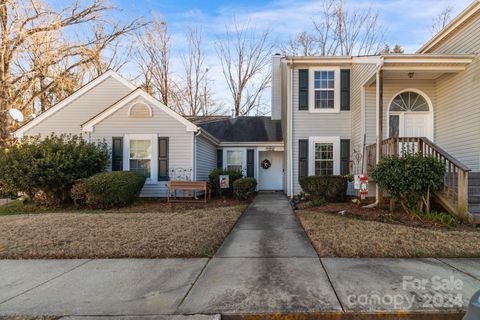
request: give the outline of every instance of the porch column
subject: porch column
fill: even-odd
[[[376,74],[376,165],[380,162],[383,156],[382,150],[383,132],[383,71],[380,67]],[[376,200],[381,207],[383,200],[383,194],[377,183],[376,188]]]

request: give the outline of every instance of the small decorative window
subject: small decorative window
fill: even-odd
[[[239,150],[228,150],[227,153],[227,169],[231,169],[242,170],[243,166],[242,167],[243,161],[243,151]]]
[[[130,106],[128,113],[129,113],[129,117],[134,118],[147,118],[152,117],[152,111],[149,105],[146,104],[142,102],[138,102]]]
[[[315,101],[314,105],[315,109],[334,109],[335,105],[335,71],[314,71],[314,95]]]
[[[410,91],[405,92],[401,93],[394,98],[390,106],[390,111],[398,111],[402,112],[417,111],[430,111],[429,105],[427,101],[423,96],[416,92]]]
[[[151,178],[151,167],[152,149],[151,140],[130,140],[129,161],[130,167],[130,171],[140,172],[147,178]]]
[[[333,143],[315,143],[315,175],[318,176],[333,175],[334,171],[334,162],[333,147]]]

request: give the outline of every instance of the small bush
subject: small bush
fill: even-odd
[[[425,156],[420,153],[415,154],[409,153],[405,153],[401,156],[396,155],[386,157],[377,165],[372,170],[371,175],[381,188],[385,189],[393,198],[399,201],[403,209],[408,213],[412,214],[416,211],[423,212],[424,203],[428,213],[430,205],[430,194],[438,190],[442,185],[445,172],[445,166],[441,161],[432,156]]]
[[[251,197],[256,191],[257,182],[255,178],[243,178],[241,179],[237,179],[233,184],[233,190],[235,197],[241,200],[245,200]]]
[[[103,171],[109,162],[109,153],[105,143],[94,144],[86,141],[81,136],[62,135],[58,136],[53,135],[44,138],[36,137],[25,138],[20,141],[0,150],[0,188],[7,193],[17,194],[21,192],[25,193],[32,199],[38,199],[50,205],[58,205],[68,200],[69,190],[76,180],[88,177],[96,173]]]
[[[226,189],[220,189],[219,180],[219,176],[222,175],[229,175],[229,187],[228,191],[231,195],[233,192],[233,184],[237,179],[241,179],[243,176],[242,170],[216,168],[211,171],[209,175],[209,181],[211,189],[214,194],[220,194]]]
[[[87,192],[85,179],[82,179],[75,182],[70,191],[70,196],[73,201],[75,206],[78,207],[82,207],[86,205]]]
[[[345,201],[346,197],[347,185],[347,179],[343,176],[305,176],[299,178],[300,185],[305,193],[309,194],[312,200],[318,200],[330,202],[341,202]]]
[[[124,206],[132,203],[141,190],[145,182],[145,176],[137,172],[119,171],[107,172],[96,174],[85,180],[86,196],[86,205],[95,208],[103,208],[101,209]]]

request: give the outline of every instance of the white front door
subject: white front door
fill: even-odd
[[[258,156],[258,190],[283,190],[283,152],[273,151],[259,151]],[[264,160],[268,160],[270,164],[270,168],[265,168],[261,165]]]
[[[407,137],[426,137],[432,140],[433,136],[431,130],[431,126],[430,119],[431,115],[429,114],[408,113],[404,113],[404,133],[400,132],[400,136]]]

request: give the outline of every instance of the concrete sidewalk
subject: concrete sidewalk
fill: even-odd
[[[0,315],[141,316],[197,314],[220,314],[224,315],[303,312],[321,314],[344,314],[376,312],[418,312],[422,313],[459,312],[465,308],[471,295],[480,288],[480,259],[364,259],[318,258],[285,197],[278,194],[260,194],[239,221],[213,259],[153,259],[73,260],[0,260]],[[181,319],[183,318],[162,316],[157,319]]]

